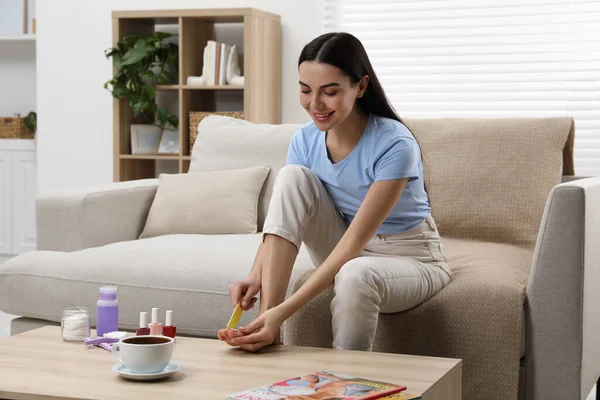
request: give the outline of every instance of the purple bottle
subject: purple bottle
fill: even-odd
[[[97,303],[97,336],[100,337],[109,332],[118,331],[118,301],[116,297],[117,288],[113,286],[102,286],[100,289],[100,297]]]

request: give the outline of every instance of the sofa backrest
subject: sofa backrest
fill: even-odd
[[[192,151],[189,172],[213,171],[269,165],[271,168],[259,197],[257,227],[261,231],[268,208],[275,178],[278,172],[285,164],[287,152],[292,136],[301,126],[296,124],[283,124],[279,125],[263,124],[256,124],[243,120],[220,116],[209,116],[201,121],[198,126],[198,135]]]
[[[424,178],[434,218],[442,235],[459,238],[497,242],[534,248],[547,197],[553,186],[561,182],[561,175],[573,175],[573,148],[574,126],[572,118],[523,118],[477,119],[460,118],[456,119],[402,119],[403,123],[411,130],[421,147],[424,169]],[[247,121],[220,116],[212,116],[202,120],[198,127],[198,136],[192,152],[190,172],[243,168],[270,164],[271,170],[259,198],[258,217],[258,230],[262,229],[276,175],[285,162],[288,147],[292,136],[302,126],[295,124],[272,125],[251,123]]]
[[[573,175],[573,157],[574,122],[572,118],[558,118],[449,119],[402,119],[421,146],[425,183],[433,214],[441,235],[460,238],[512,244],[533,249],[535,244],[546,201],[552,187],[561,182],[562,174]]]

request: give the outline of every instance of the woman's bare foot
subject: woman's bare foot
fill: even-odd
[[[236,329],[221,329],[219,330],[218,331],[218,336],[219,340],[224,341],[231,346],[235,346],[235,345],[231,343],[231,339],[242,336],[244,336],[244,334],[243,334]]]

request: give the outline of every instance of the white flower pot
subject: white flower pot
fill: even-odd
[[[131,134],[131,154],[154,154],[157,152],[161,136],[161,131],[159,127],[151,124],[131,124],[130,128]]]

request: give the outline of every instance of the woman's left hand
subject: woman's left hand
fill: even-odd
[[[266,311],[245,327],[241,327],[237,330],[243,335],[234,335],[235,337],[230,336],[228,343],[235,346],[239,346],[245,350],[253,352],[257,351],[265,346],[273,344],[280,332],[280,328],[285,318],[276,307]]]

